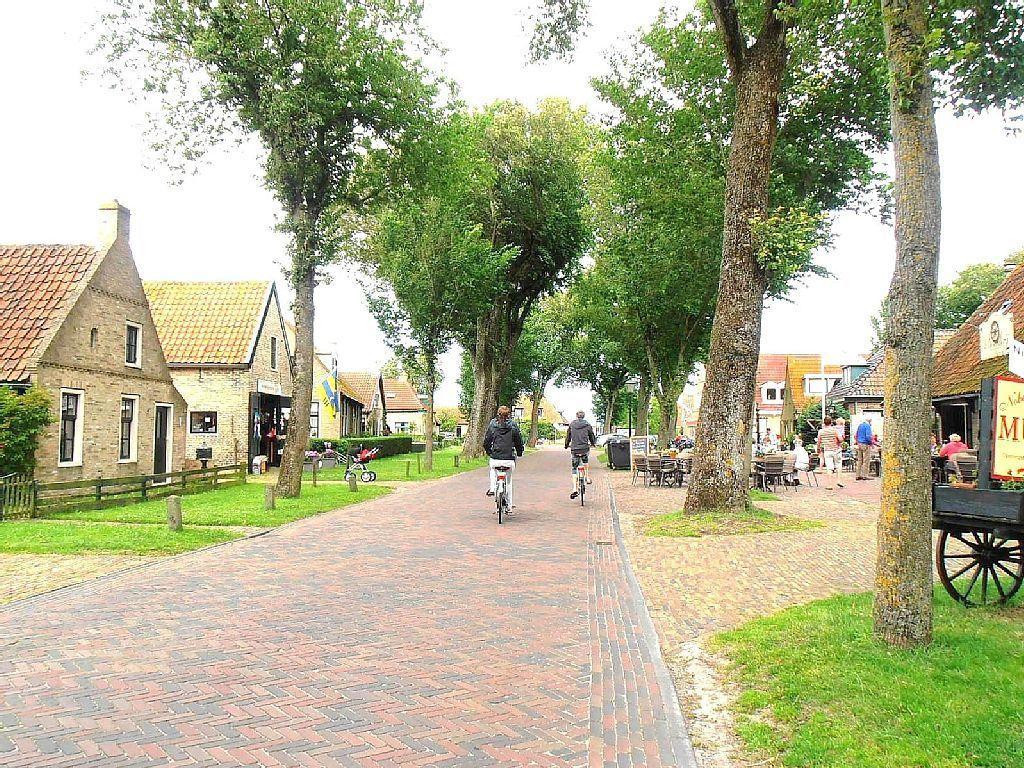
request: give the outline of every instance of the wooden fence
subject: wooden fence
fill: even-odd
[[[0,521],[7,517],[17,517],[30,515],[34,505],[35,484],[29,476],[11,475],[0,477]]]
[[[246,464],[238,464],[179,471],[156,475],[102,478],[75,481],[42,483],[21,478],[19,482],[0,481],[0,499],[6,500],[9,494],[12,500],[10,506],[2,505],[7,517],[26,517],[45,516],[50,513],[104,508],[160,498],[173,494],[183,495],[246,483]]]

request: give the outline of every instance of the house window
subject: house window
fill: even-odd
[[[270,366],[272,370],[278,370],[278,338],[272,336],[270,340]]]
[[[82,405],[83,393],[79,390],[61,390],[59,462],[59,466],[77,466],[82,464]]]
[[[192,411],[190,414],[190,432],[194,434],[215,434],[217,431],[217,412],[213,411]]]
[[[520,407],[516,407],[513,411],[513,417],[518,420],[523,418],[524,414],[524,409]]]
[[[544,412],[544,411],[543,407],[539,407],[538,410],[538,417],[539,419],[543,418]]]
[[[93,327],[90,331],[90,348],[95,349],[98,343],[98,337],[99,333],[98,328]]]
[[[140,346],[142,329],[140,325],[129,321],[126,324],[125,349],[125,365],[135,367],[141,367],[141,351]]]
[[[765,398],[764,398],[766,402],[775,402],[777,399],[777,388],[766,388]]]
[[[137,433],[139,396],[123,396],[121,400],[121,410],[119,444],[119,462],[133,462],[137,460]]]
[[[319,438],[320,416],[320,402],[315,400],[311,402],[310,417],[310,437],[315,438]]]

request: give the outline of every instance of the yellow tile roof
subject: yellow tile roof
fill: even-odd
[[[816,354],[806,355],[788,355],[787,360],[787,390],[793,401],[796,410],[801,410],[807,402],[809,398],[804,389],[804,375],[809,374],[819,375],[822,371],[821,364],[821,356]],[[842,375],[842,366],[825,364],[824,373],[838,376]]]
[[[265,281],[201,282],[149,281],[144,286],[168,364],[210,364],[233,365],[250,364],[255,341],[271,295],[273,282]]]

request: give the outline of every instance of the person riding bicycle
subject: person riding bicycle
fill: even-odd
[[[576,414],[576,419],[570,423],[565,439],[565,448],[570,450],[572,458],[572,488],[571,499],[576,499],[579,494],[577,487],[577,469],[581,464],[589,464],[589,452],[591,447],[596,445],[596,436],[593,428],[590,423],[586,420],[584,411],[580,410]]]
[[[524,454],[524,442],[518,425],[512,420],[510,409],[506,406],[500,406],[497,412],[497,417],[490,422],[482,444],[489,458],[490,475],[490,484],[486,496],[494,496],[496,489],[497,475],[495,467],[508,466],[507,489],[510,507],[513,506],[513,487],[512,478],[516,457]]]

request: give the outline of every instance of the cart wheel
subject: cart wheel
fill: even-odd
[[[373,478],[373,473],[364,470],[361,474],[360,478],[362,482],[371,482]]]
[[[1024,541],[1005,537],[991,531],[952,532],[943,530],[936,547],[936,566],[940,580],[951,597],[966,606],[1004,604],[1019,590],[1024,580]]]

